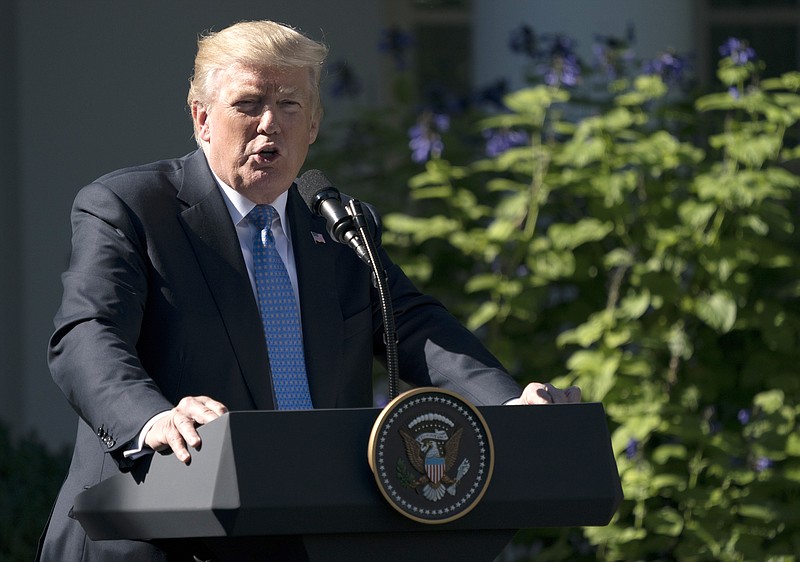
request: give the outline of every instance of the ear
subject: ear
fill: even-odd
[[[194,100],[191,107],[192,118],[195,132],[198,139],[207,142],[210,140],[210,132],[208,108],[206,105]]]
[[[319,130],[319,119],[313,119],[310,124],[309,135],[309,145],[313,144],[317,137]]]

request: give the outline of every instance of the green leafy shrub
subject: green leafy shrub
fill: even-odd
[[[612,80],[609,96],[576,95],[567,82],[570,58],[562,48],[558,53],[562,74],[504,96],[506,110],[478,118],[468,113],[445,129],[428,128],[429,160],[407,185],[385,197],[378,188],[363,195],[387,204],[385,245],[424,289],[436,295],[495,351],[520,381],[545,380],[582,386],[585,399],[604,403],[626,499],[607,527],[524,532],[506,558],[546,560],[795,560],[800,553],[800,439],[797,426],[800,413],[800,251],[798,232],[797,122],[800,117],[800,72],[761,80],[763,68],[745,44],[731,40],[719,67],[719,80],[729,90],[697,97],[693,104],[669,92],[673,74],[653,72]],[[348,185],[397,185],[408,164],[392,166],[393,156],[366,152],[362,157],[384,165],[367,178],[342,174]],[[502,136],[502,149],[483,157],[474,141],[480,131]]]

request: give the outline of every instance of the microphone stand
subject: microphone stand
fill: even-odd
[[[394,317],[393,307],[386,274],[381,263],[373,238],[369,230],[360,201],[351,198],[346,207],[360,233],[362,240],[364,241],[372,270],[373,281],[379,294],[384,326],[384,342],[386,350],[386,364],[388,373],[389,401],[393,400],[398,394],[399,364],[397,344],[398,344]]]

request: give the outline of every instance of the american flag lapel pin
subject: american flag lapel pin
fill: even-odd
[[[316,232],[311,232],[312,237],[315,243],[318,244],[325,244],[326,242],[324,237],[323,234]]]

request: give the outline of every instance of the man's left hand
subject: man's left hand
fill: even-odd
[[[524,389],[520,398],[521,403],[526,405],[547,404],[576,403],[581,401],[581,389],[576,386],[572,386],[564,390],[558,388],[548,383],[538,383],[534,382],[527,385]]]

